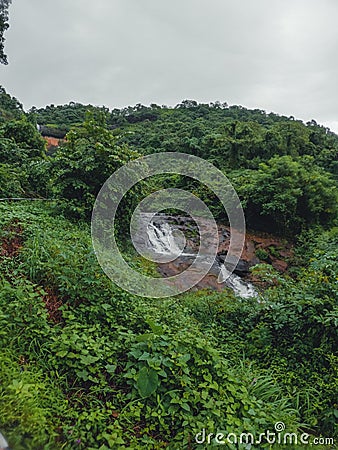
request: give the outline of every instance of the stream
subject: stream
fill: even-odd
[[[201,259],[201,264],[210,262],[210,255],[198,255],[198,250],[196,246],[196,228],[191,218],[187,217],[179,217],[164,215],[156,215],[150,222],[148,217],[145,213],[142,219],[145,223],[147,239],[143,243],[153,254],[169,258],[166,262],[158,264],[159,270],[163,276],[171,276],[184,271],[197,258]],[[243,298],[250,298],[258,295],[253,285],[243,277],[229,272],[223,263],[224,259],[219,253],[214,260],[211,268],[208,274],[208,282],[203,285],[203,281],[196,286],[200,288],[209,287],[219,290],[226,286],[232,289],[236,296]],[[220,235],[220,239],[230,239],[230,234],[224,236]],[[185,233],[190,234],[189,238],[185,238]]]

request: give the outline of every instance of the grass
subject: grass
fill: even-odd
[[[0,241],[15,244],[15,252],[1,252],[0,329],[0,429],[5,433],[14,449],[122,449],[199,448],[194,443],[194,434],[203,427],[211,429],[226,429],[230,432],[246,431],[256,433],[272,429],[276,421],[284,421],[291,432],[303,426],[303,418],[319,413],[311,404],[316,393],[331,392],[329,371],[325,389],[312,390],[308,384],[296,393],[294,402],[287,379],[289,367],[285,366],[279,372],[265,367],[260,360],[260,351],[272,359],[272,351],[260,335],[261,348],[254,340],[256,320],[268,314],[270,305],[238,301],[230,292],[216,293],[201,291],[163,300],[146,299],[128,294],[117,287],[102,273],[92,249],[89,226],[84,223],[73,223],[55,214],[53,208],[46,205],[12,205],[0,204]],[[134,266],[150,275],[155,273],[154,266],[137,259]],[[313,426],[314,432],[319,433],[321,428]]]

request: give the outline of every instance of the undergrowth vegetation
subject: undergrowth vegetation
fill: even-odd
[[[184,102],[176,108],[138,107],[117,111],[72,105],[24,113],[20,104],[2,90],[0,97],[0,165],[1,197],[23,197],[20,202],[0,201],[0,428],[14,450],[203,449],[208,445],[196,443],[195,435],[202,432],[231,434],[274,432],[276,422],[283,422],[288,433],[307,433],[312,437],[329,437],[337,439],[336,426],[338,416],[337,393],[337,242],[335,165],[332,161],[338,147],[336,136],[312,122],[306,125],[286,118],[219,104],[206,105]],[[293,238],[296,248],[291,269],[281,276],[269,263],[269,255],[278,256],[276,248],[256,250],[263,263],[253,267],[253,275],[263,285],[258,298],[240,299],[229,288],[220,292],[200,290],[161,300],[133,296],[114,285],[101,270],[93,250],[88,219],[95,196],[110,173],[141,154],[167,150],[192,153],[208,159],[226,171],[240,194],[252,228],[273,226],[284,238]],[[134,254],[124,235],[128,216],[142,196],[168,184],[159,177],[131,193],[122,206],[118,222],[119,241],[136,271],[158,276],[155,266]],[[46,153],[43,141],[36,128],[36,119],[46,127],[70,130],[67,139],[51,157]],[[288,448],[264,441],[256,445],[248,443],[228,444],[229,449]],[[209,202],[218,218],[217,206],[207,190],[191,184],[192,190]],[[176,187],[186,188],[191,181],[172,176]],[[301,444],[292,448],[308,448]]]
[[[315,433],[333,434],[337,410],[335,402],[337,359],[334,355],[336,345],[337,308],[334,301],[336,266],[328,248],[337,240],[337,230],[324,234],[310,263],[297,280],[279,278],[277,286],[265,291],[261,301],[236,299],[231,292],[215,293],[202,291],[160,301],[134,297],[117,288],[102,274],[91,249],[89,227],[84,223],[76,225],[61,217],[55,217],[52,207],[17,205],[0,205],[2,238],[14,228],[21,233],[21,247],[9,256],[2,256],[1,301],[0,325],[2,349],[1,354],[1,425],[16,449],[81,448],[195,448],[194,435],[203,429],[236,433],[272,430],[276,422],[283,421],[291,433],[303,426]],[[265,277],[279,277],[267,267]],[[6,245],[16,241],[13,232]]]

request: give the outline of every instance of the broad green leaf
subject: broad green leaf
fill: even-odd
[[[137,387],[139,392],[142,397],[148,397],[155,392],[159,384],[159,381],[157,372],[150,368],[144,367],[140,369],[140,370],[137,377]]]

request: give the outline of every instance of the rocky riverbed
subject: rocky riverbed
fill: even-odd
[[[271,264],[278,272],[283,273],[288,269],[288,260],[292,255],[292,245],[267,233],[257,233],[247,232],[241,257],[232,275],[228,278],[224,264],[230,243],[230,228],[218,223],[218,250],[214,263],[206,276],[196,284],[195,289],[207,288],[220,291],[227,287],[232,288],[235,294],[245,298],[257,295],[255,284],[259,281],[250,274],[250,268],[260,263]],[[190,217],[174,216],[161,214],[156,216],[148,227],[148,241],[144,245],[152,246],[155,253],[165,253],[176,252],[183,235],[185,239],[184,249],[179,257],[167,262],[158,263],[158,269],[162,276],[169,277],[176,275],[186,270],[192,263],[196,256],[199,246],[199,235],[197,225]]]

